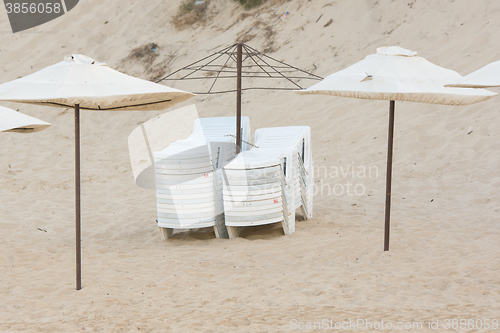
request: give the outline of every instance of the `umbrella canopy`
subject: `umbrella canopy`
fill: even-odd
[[[395,100],[448,105],[467,105],[483,101],[496,95],[495,93],[485,90],[455,88],[443,87],[448,83],[460,79],[461,75],[451,70],[446,69],[433,64],[421,57],[417,56],[417,52],[412,51],[396,46],[378,48],[376,54],[370,55],[363,60],[345,69],[330,75],[320,82],[304,90],[294,91],[299,94],[321,94],[362,99],[383,100],[390,100],[387,167],[385,219],[384,251],[389,251],[390,216],[393,142],[395,105]]]
[[[0,106],[0,132],[9,132],[30,133],[42,131],[50,126],[50,124],[38,119],[24,114],[8,108]]]
[[[22,78],[0,85],[0,100],[23,103],[60,107],[75,107],[75,166],[76,264],[76,289],[81,290],[81,245],[80,222],[81,218],[80,193],[80,109],[100,111],[153,110],[162,110],[193,97],[194,94],[161,85],[126,75],[110,68],[105,64],[97,62],[87,56],[75,54],[67,57],[63,61]]]
[[[485,66],[484,67],[449,84],[445,85],[447,87],[476,88],[500,87],[500,61],[496,61]]]
[[[0,99],[5,101],[73,108],[75,104],[79,104],[81,109],[98,111],[113,110],[162,110],[193,97],[194,94],[133,77],[117,71],[84,55],[75,54],[67,57],[62,61],[25,77],[0,85]]]
[[[466,105],[483,101],[497,94],[485,90],[459,89],[444,87],[446,84],[462,78],[457,72],[435,65],[423,58],[418,56],[416,52],[404,49],[396,46],[390,47],[381,47],[377,49],[377,53],[368,56],[363,60],[345,69],[330,75],[320,82],[306,89],[295,92],[299,94],[322,94],[362,99],[406,101],[448,105]]]

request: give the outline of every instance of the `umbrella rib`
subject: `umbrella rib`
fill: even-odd
[[[237,73],[237,70],[234,68],[229,66],[225,66],[226,70],[222,70],[223,73]],[[211,69],[191,68],[185,68],[190,70],[194,70],[206,72],[213,72],[216,70]],[[252,74],[260,74],[264,73],[261,71],[257,71],[245,70],[241,72],[243,73]],[[281,71],[281,73],[292,73],[297,72],[294,70],[284,70],[286,71]],[[176,80],[174,79],[169,79],[172,80]],[[308,77],[304,77],[302,78],[306,78]],[[268,74],[268,72],[265,73]]]
[[[278,60],[260,52],[248,46],[248,48],[257,53],[258,54],[262,54],[263,56],[275,61],[279,63],[294,69],[299,71],[308,75],[314,76],[316,78],[314,79],[323,80],[323,78],[315,74],[307,72],[296,67],[292,66],[288,64]],[[270,66],[269,64],[268,66]]]
[[[190,75],[198,71],[206,66],[207,65],[203,65],[198,69],[194,70],[188,74],[183,77],[184,78],[185,78]],[[221,57],[223,56],[221,55],[218,56],[214,59],[208,63],[206,64],[209,64],[215,61]]]
[[[156,102],[152,102],[148,103],[138,104],[127,106],[123,106],[108,108],[99,108],[101,107],[96,108],[84,107],[80,106],[80,109],[88,110],[93,111],[104,111],[120,109],[129,108],[151,105],[164,103],[172,101],[172,99],[168,99],[170,100],[165,100]],[[74,105],[69,105],[60,103],[48,102],[40,102],[40,104],[45,104],[61,106],[61,107],[74,108]]]
[[[227,58],[225,63],[224,64],[218,72],[209,90],[208,89],[208,93],[210,93],[222,71],[225,66],[229,60],[230,58],[231,60],[231,56]],[[236,43],[235,45],[237,45]]]
[[[233,53],[229,54],[228,54],[230,59],[232,59],[235,63],[236,65],[238,61],[237,60],[234,55],[234,50]],[[238,67],[226,66],[228,68],[235,68],[235,69]],[[249,57],[247,56],[246,58],[241,61],[243,62]]]
[[[259,87],[251,87],[247,88],[241,88],[241,91],[252,90],[289,90],[287,91],[295,90],[295,88],[277,88]],[[233,90],[228,90],[212,92],[194,92],[194,94],[201,95],[216,94],[223,93],[236,92],[239,90],[235,89]]]
[[[208,64],[203,66],[201,65],[197,67],[198,69],[204,67],[208,67],[215,66],[213,67],[218,67],[221,65],[212,64]],[[240,66],[243,68],[252,67],[257,67],[257,66],[252,64],[250,65],[244,65]],[[275,68],[292,68],[289,66],[272,66]],[[187,66],[182,69],[194,69],[194,67],[192,68],[189,67],[190,65]],[[261,64],[258,66],[265,67],[269,67],[271,66]],[[237,67],[227,66],[229,68],[235,68]]]
[[[270,77],[272,77],[270,73],[269,73],[261,66],[257,62],[252,56],[248,56],[253,60],[251,61],[254,61],[256,65]],[[247,48],[245,44],[243,44],[243,46],[247,52],[248,52]],[[272,68],[275,70],[277,69]]]
[[[256,54],[255,56],[260,59],[260,60],[268,65],[272,68],[274,69],[274,71],[278,73],[284,78],[296,86],[300,89],[304,89],[302,87],[288,78],[270,65],[264,60]]]
[[[240,77],[249,78],[258,78],[275,79],[279,79],[283,77],[278,76],[274,76],[268,77],[270,76],[266,76],[260,75],[262,76],[250,75],[243,75]],[[189,77],[191,78],[177,79],[171,79],[172,81],[183,80],[194,80],[209,79],[206,77]],[[234,78],[237,76],[219,76],[218,79],[225,79]],[[287,78],[294,79],[307,79],[309,78],[299,77],[289,77]],[[262,73],[261,73],[259,74],[264,74]]]
[[[155,82],[158,83],[179,72],[182,70],[186,69],[186,67],[189,67],[194,65],[217,54],[220,52],[216,52],[204,58],[190,64],[186,66],[175,71],[168,75],[163,78],[162,78]],[[204,65],[199,68],[202,68],[208,65],[222,56],[223,54],[218,55],[216,58]],[[235,46],[237,44],[234,44],[224,49],[223,51],[225,51]],[[194,71],[185,76],[188,76],[195,72],[196,71]]]

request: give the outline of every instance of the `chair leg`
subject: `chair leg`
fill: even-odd
[[[218,216],[217,215],[214,227],[215,234],[217,238],[221,238],[228,239],[229,237],[227,229],[225,223],[223,214],[222,214]]]
[[[213,227],[215,234],[216,238],[221,238],[219,232],[219,231],[216,225],[213,226]]]
[[[303,215],[304,219],[304,220],[308,220],[309,218],[309,217],[305,208],[305,204],[302,204],[300,207],[302,215]]]
[[[239,237],[239,227],[230,226],[226,226],[228,233],[230,239],[233,239]]]
[[[281,224],[285,235],[289,235],[290,233],[288,225],[286,221],[284,220],[280,222],[282,223]]]
[[[160,235],[160,236],[162,240],[166,240],[172,238],[174,229],[172,228],[167,228],[159,227]]]

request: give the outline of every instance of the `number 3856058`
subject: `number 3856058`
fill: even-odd
[[[17,14],[40,14],[45,13],[49,14],[54,13],[59,14],[62,10],[60,3],[4,3],[8,14],[14,13]]]

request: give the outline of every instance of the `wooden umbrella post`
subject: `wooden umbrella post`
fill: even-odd
[[[76,229],[76,290],[81,290],[81,230],[80,226],[81,218],[81,206],[80,183],[80,108],[79,104],[75,104],[75,170],[75,201],[76,219],[75,223]]]
[[[394,132],[394,123],[395,105],[395,101],[391,100],[390,103],[389,124],[388,137],[387,169],[386,184],[386,195],[385,218],[385,224],[384,247],[384,251],[389,251],[390,222],[391,193],[392,171],[393,140]]]
[[[236,121],[236,152],[238,155],[241,151],[241,95],[242,63],[242,43],[238,43],[237,46],[237,105],[236,112],[237,110]]]

